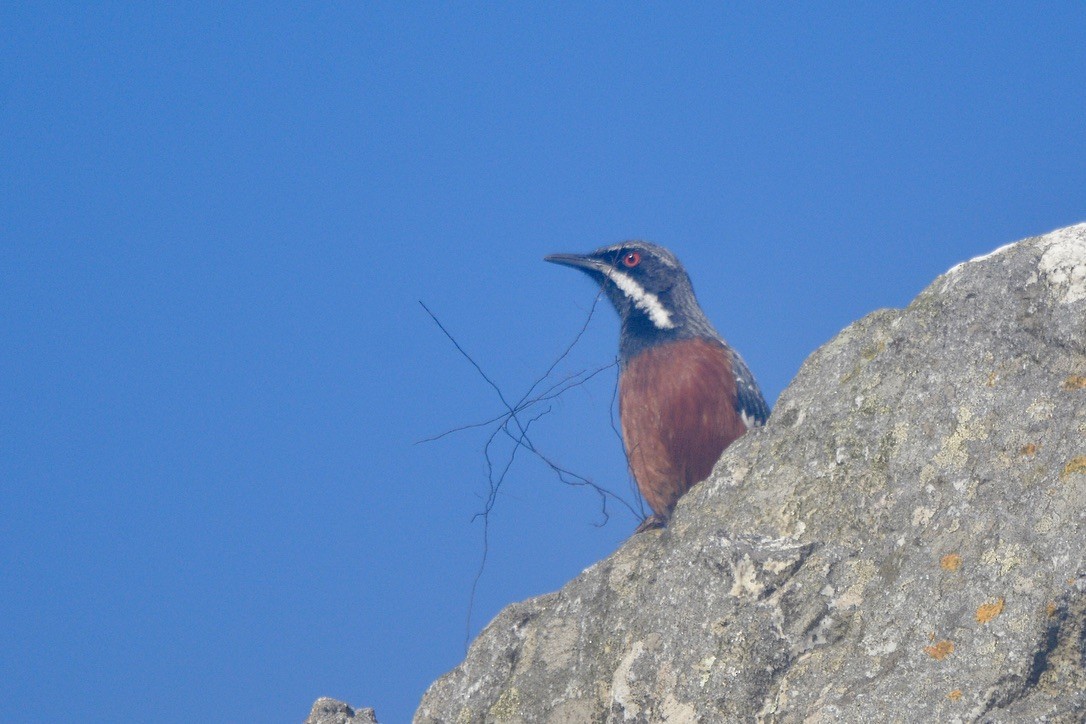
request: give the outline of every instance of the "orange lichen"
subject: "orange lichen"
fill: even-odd
[[[957,701],[961,699],[963,694],[960,689],[955,689],[948,693],[947,697],[953,701]]]
[[[1022,447],[1019,454],[1023,456],[1030,457],[1034,456],[1038,452],[1039,446],[1034,443],[1029,443]]]
[[[996,602],[983,604],[977,609],[976,616],[976,620],[980,623],[984,624],[993,620],[1001,614],[1004,608],[1004,598],[1000,597]]]
[[[1049,618],[1054,617],[1058,609],[1057,605],[1053,600],[1047,603],[1045,610],[1046,614]]]
[[[1061,472],[1059,476],[1062,481],[1074,474],[1086,474],[1086,456],[1077,456],[1068,462]]]
[[[946,640],[942,640],[932,645],[925,647],[924,650],[928,655],[937,660],[942,660],[952,653],[955,647],[952,641]]]
[[[945,555],[941,558],[940,563],[941,568],[948,571],[956,571],[961,567],[962,561],[961,556],[956,553],[952,553]]]
[[[1086,375],[1071,375],[1064,380],[1063,387],[1066,390],[1079,390],[1086,389]]]

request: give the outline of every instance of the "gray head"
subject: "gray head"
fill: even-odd
[[[702,311],[697,301],[688,275],[675,255],[665,248],[643,241],[629,241],[598,249],[588,254],[554,254],[544,257],[547,261],[580,269],[595,280],[610,299],[621,319],[620,357],[623,364],[639,352],[658,343],[684,338],[701,337],[722,340]]]

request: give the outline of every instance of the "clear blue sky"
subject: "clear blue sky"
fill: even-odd
[[[809,353],[850,322],[879,307],[903,305],[945,268],[1013,240],[1086,220],[1086,5],[1067,3],[742,4],[714,11],[670,4],[547,7],[382,3],[41,4],[8,2],[0,11],[0,721],[28,720],[46,702],[84,721],[300,721],[321,694],[376,707],[383,722],[406,721],[427,684],[462,659],[469,590],[482,553],[479,511],[486,495],[485,428],[417,446],[415,440],[502,412],[495,395],[420,309],[423,299],[509,396],[518,397],[574,337],[594,297],[588,279],[540,258],[639,236],[669,246],[685,261],[707,313],[748,361],[772,402]],[[505,604],[555,589],[617,547],[637,522],[619,507],[603,528],[595,495],[561,484],[537,459],[517,456],[491,516],[491,544],[472,622],[473,634]],[[557,399],[533,427],[535,444],[558,462],[620,492],[629,490],[620,449],[607,419],[614,377],[606,375]],[[559,373],[595,368],[616,354],[617,324],[603,307]]]

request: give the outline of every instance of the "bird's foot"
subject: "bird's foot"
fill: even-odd
[[[662,528],[666,526],[668,518],[659,514],[653,514],[653,515],[646,517],[640,524],[634,532],[634,535],[652,529]]]

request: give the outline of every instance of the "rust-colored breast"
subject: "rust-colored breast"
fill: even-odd
[[[628,362],[620,380],[620,413],[623,436],[632,472],[642,494],[655,513],[668,518],[678,498],[691,487],[708,476],[723,450],[747,430],[736,409],[736,386],[727,349],[714,340],[690,339],[657,345],[642,352]]]

